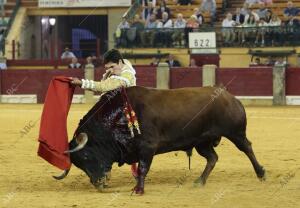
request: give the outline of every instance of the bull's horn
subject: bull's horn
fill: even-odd
[[[86,133],[81,133],[76,137],[76,141],[78,145],[73,149],[71,150],[65,151],[65,153],[71,153],[81,150],[86,144],[88,140],[88,137]]]
[[[68,174],[70,170],[71,169],[66,169],[68,170],[64,170],[64,172],[59,176],[53,176],[53,178],[57,179],[55,180],[60,180],[66,177]]]

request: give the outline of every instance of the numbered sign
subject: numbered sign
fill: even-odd
[[[214,32],[190,32],[189,35],[189,48],[196,49],[211,49],[216,48],[216,33]]]

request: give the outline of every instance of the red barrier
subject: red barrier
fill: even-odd
[[[202,69],[200,68],[181,68],[177,67],[175,68],[171,68],[170,71],[170,87],[171,89],[185,87],[201,87],[202,85]]]
[[[217,70],[216,78],[216,82],[218,85],[222,85],[226,87],[228,91],[234,95],[241,96],[272,96],[273,94],[272,68],[267,68],[254,68],[226,69],[222,68]]]
[[[50,80],[55,76],[61,75],[66,76],[76,77],[83,78],[84,74],[83,70],[77,69],[73,69],[69,70],[10,70],[2,71],[1,80],[1,94],[37,94],[37,103],[44,103],[45,96]],[[82,94],[84,91],[79,88],[75,89],[75,94]]]
[[[156,87],[156,67],[152,66],[134,66],[134,67],[136,71],[137,85],[141,86],[150,87]]]
[[[288,68],[286,71],[286,95],[300,95],[300,68]]]
[[[192,54],[191,53],[190,58],[195,60],[197,65],[200,66],[202,66],[208,64],[213,64],[217,66],[219,66],[220,58],[219,54]]]
[[[37,103],[44,103],[45,96],[50,80],[55,76],[61,75],[73,77],[84,78],[84,71],[81,69],[67,69],[65,70],[10,70],[0,71],[0,92],[5,95],[10,94],[10,95],[17,94],[33,94],[37,95]],[[137,75],[137,84],[141,86],[152,87],[156,86],[156,67],[144,67],[136,67]],[[106,71],[102,68],[96,68],[95,71],[95,80],[101,80],[102,74]],[[82,94],[85,92],[81,89],[76,87],[75,94]]]
[[[42,103],[47,90],[48,85],[52,77],[60,75],[82,78],[84,77],[84,71],[80,69],[71,69],[67,70],[0,70],[0,90],[1,94],[36,94],[38,103]],[[272,76],[272,68],[241,68],[239,69],[217,69],[216,74],[216,84],[225,86],[232,94],[242,96],[272,96],[273,87]],[[202,86],[202,68],[183,68],[170,68],[170,89],[185,87],[198,87]],[[137,86],[156,87],[156,67],[150,66],[135,66],[137,74]],[[288,68],[286,74],[286,95],[300,95],[300,69],[294,68]],[[95,80],[101,80],[104,69],[98,67],[95,71]],[[82,94],[85,92],[81,89],[77,88],[74,94]]]
[[[101,67],[102,68],[99,68],[95,69],[94,80],[99,81],[101,80],[104,73],[105,73],[105,69]]]

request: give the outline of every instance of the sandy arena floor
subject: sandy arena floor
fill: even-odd
[[[252,141],[254,150],[259,161],[267,171],[267,178],[266,182],[260,182],[256,177],[253,169],[248,158],[226,139],[222,140],[220,145],[216,149],[219,156],[219,160],[205,187],[194,187],[193,182],[201,173],[206,161],[194,151],[192,162],[192,170],[188,171],[188,161],[184,152],[172,153],[156,156],[146,181],[145,196],[131,196],[131,189],[135,184],[130,172],[130,167],[126,165],[120,168],[114,165],[110,188],[106,189],[104,193],[97,192],[89,182],[88,178],[78,168],[72,167],[69,176],[62,181],[56,181],[50,176],[60,174],[61,171],[53,167],[37,156],[39,121],[42,105],[1,105],[0,107],[0,207],[21,208],[31,207],[38,208],[49,207],[53,208],[76,207],[84,208],[95,207],[130,207],[142,208],[149,207],[153,208],[160,207],[221,207],[236,208],[285,207],[300,207],[300,107],[247,107],[248,123],[248,138]],[[79,120],[91,107],[87,105],[72,105],[69,116],[69,137],[73,134]]]

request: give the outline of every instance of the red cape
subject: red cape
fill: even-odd
[[[71,165],[70,158],[68,154],[64,154],[64,150],[65,151],[69,149],[68,145],[67,124],[67,117],[70,107],[75,87],[70,85],[70,77],[58,76],[53,78],[49,85],[45,100],[44,106],[41,119],[39,137],[38,141],[40,142],[38,151],[38,155],[47,161],[51,164],[63,170],[69,169]]]

